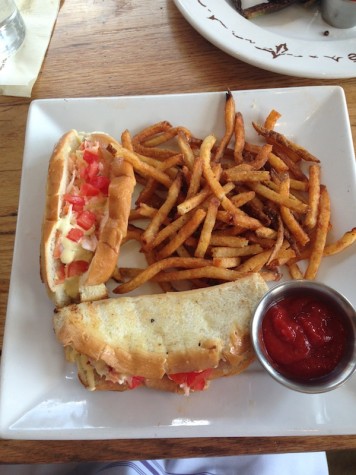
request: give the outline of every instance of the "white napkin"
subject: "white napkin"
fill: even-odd
[[[23,44],[15,55],[5,60],[4,64],[0,65],[0,95],[31,97],[32,88],[37,78],[49,43],[51,35],[57,16],[59,8],[60,0],[16,0],[17,5],[23,17],[24,22],[26,26],[26,36]]]

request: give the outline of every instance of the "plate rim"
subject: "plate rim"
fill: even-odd
[[[307,40],[298,40],[288,37],[288,46],[285,38],[275,33],[265,29],[244,18],[236,12],[234,19],[234,28],[227,26],[230,19],[224,16],[218,17],[219,8],[226,8],[217,0],[173,0],[180,13],[193,28],[215,46],[231,56],[253,66],[277,73],[296,77],[316,79],[339,79],[356,77],[356,50],[348,52],[348,63],[344,57],[335,55],[342,53],[340,48],[335,51],[333,56],[326,55],[326,51],[322,52],[321,59],[328,60],[330,65],[340,64],[340,60],[344,60],[339,68],[323,69],[319,63],[313,66],[312,60],[320,59],[316,52],[303,55],[303,47],[311,43]],[[356,39],[351,38],[343,40],[328,41],[328,47],[333,43],[344,46],[349,43],[351,47],[355,43]],[[302,58],[311,61],[293,62],[291,66],[274,62],[293,58]],[[270,40],[269,46],[255,44],[262,31],[264,40]],[[218,35],[213,27],[217,24],[221,29],[222,35]],[[320,41],[313,41],[313,45],[318,44],[326,49],[325,42]],[[232,40],[240,40],[239,47],[232,46]],[[232,35],[228,40],[224,39],[227,31]],[[207,9],[208,15],[203,15],[203,9]],[[329,31],[334,27],[326,25]],[[197,17],[192,14],[198,12]],[[216,20],[213,25],[212,20]],[[292,48],[287,47],[292,44]]]

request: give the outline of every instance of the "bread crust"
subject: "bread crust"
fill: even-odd
[[[145,377],[149,380],[162,380],[164,375],[185,372],[200,371],[213,368],[211,379],[239,372],[246,368],[254,358],[250,337],[250,322],[253,311],[259,300],[269,288],[259,274],[253,274],[238,281],[207,288],[183,292],[108,299],[104,301],[73,305],[60,310],[54,315],[54,327],[57,338],[64,347],[70,347],[94,361],[101,361],[120,374]]]
[[[57,224],[60,217],[63,204],[63,197],[72,174],[69,157],[76,151],[84,139],[98,141],[100,146],[100,152],[108,162],[119,162],[118,158],[114,160],[106,150],[107,145],[114,140],[111,136],[103,133],[79,134],[74,128],[62,136],[54,148],[49,164],[46,193],[46,202],[42,227],[42,235],[40,249],[40,274],[50,297],[58,307],[62,307],[74,301],[80,301],[80,292],[77,299],[67,295],[64,285],[56,283],[56,266],[53,256]],[[80,288],[91,287],[83,292],[89,297],[91,292],[94,300],[107,297],[107,292],[105,284],[109,279],[117,263],[121,243],[127,231],[128,218],[131,206],[131,199],[135,183],[135,179],[132,166],[123,160],[111,167],[107,207],[107,219],[101,228],[96,249],[87,272],[81,277]]]

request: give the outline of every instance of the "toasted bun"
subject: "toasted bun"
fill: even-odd
[[[57,307],[62,307],[74,301],[83,301],[107,298],[107,292],[105,284],[109,279],[117,263],[121,242],[127,231],[127,224],[131,203],[131,198],[135,182],[133,170],[130,164],[113,158],[106,150],[107,144],[113,141],[112,137],[103,133],[81,134],[74,130],[69,130],[59,141],[55,147],[49,163],[46,194],[46,203],[42,228],[42,235],[40,249],[40,263],[41,277],[46,286],[49,295]],[[63,206],[63,196],[72,177],[71,163],[69,159],[85,139],[99,142],[101,154],[106,156],[107,160],[112,162],[110,175],[111,179],[106,206],[107,210],[100,231],[97,247],[87,272],[82,277],[76,295],[69,295],[64,283],[57,284],[58,259],[53,259],[57,229]]]
[[[214,368],[211,377],[219,377],[241,371],[253,360],[253,352],[250,340],[250,322],[255,306],[267,289],[267,285],[259,274],[253,274],[237,281],[207,288],[181,292],[109,299],[102,301],[72,305],[56,312],[54,316],[54,328],[57,337],[64,347],[72,348],[95,364],[101,363],[123,375],[138,375],[151,380],[161,380],[167,374],[194,372]]]

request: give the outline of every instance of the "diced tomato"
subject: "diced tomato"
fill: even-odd
[[[95,162],[90,163],[87,168],[87,177],[89,181],[91,180],[98,175],[99,168],[99,164],[96,160]]]
[[[88,230],[95,224],[96,220],[96,215],[92,212],[88,210],[84,211],[78,215],[77,220],[77,224],[82,228],[85,230]]]
[[[129,386],[130,389],[134,389],[139,386],[143,384],[144,380],[144,377],[138,376],[133,376],[130,381]]]
[[[66,237],[71,240],[75,242],[77,242],[83,237],[84,233],[85,232],[81,229],[77,228],[72,228],[68,233]]]
[[[85,204],[85,200],[83,196],[73,195],[68,193],[63,196],[63,197],[65,201],[75,206],[83,207]]]
[[[89,164],[94,163],[92,162],[97,162],[99,158],[97,153],[93,152],[92,150],[86,149],[85,148],[83,155],[83,159]]]
[[[79,260],[75,261],[74,261],[67,266],[67,277],[73,277],[81,275],[88,270],[89,266],[89,263],[85,261]]]
[[[80,189],[80,194],[83,196],[95,196],[99,194],[101,190],[90,183],[83,183]]]
[[[56,279],[56,285],[63,283],[65,278],[65,268],[64,264],[60,263],[59,264],[57,268]]]
[[[91,184],[95,187],[99,189],[104,195],[108,195],[108,190],[110,182],[109,178],[105,176],[103,176],[97,175],[99,176],[94,176],[90,181]]]
[[[206,384],[207,379],[211,373],[212,369],[208,369],[200,372],[193,372],[181,373],[169,374],[168,377],[175,382],[180,385],[186,384],[189,388],[195,391],[200,391],[204,389]]]

